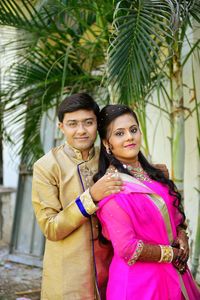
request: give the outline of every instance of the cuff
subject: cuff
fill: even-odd
[[[75,200],[75,202],[77,205],[82,214],[86,217],[90,217],[98,208],[97,207],[94,203],[92,198],[89,192],[89,189],[88,189],[79,197]]]
[[[129,267],[130,266],[134,264],[138,259],[143,249],[144,245],[143,241],[141,240],[140,239],[137,243],[136,249],[131,257],[128,262]]]

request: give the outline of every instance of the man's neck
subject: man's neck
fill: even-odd
[[[89,156],[89,151],[92,149],[88,150],[81,151],[82,157],[84,161],[88,160]]]

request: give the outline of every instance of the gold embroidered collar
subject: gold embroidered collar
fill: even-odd
[[[73,147],[66,142],[65,143],[64,150],[66,154],[70,157],[79,161],[83,161],[82,155],[81,151]],[[95,147],[92,147],[89,152],[89,155],[87,160],[90,160],[93,156],[94,158],[95,152]]]

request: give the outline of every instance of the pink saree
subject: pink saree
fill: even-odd
[[[181,300],[185,299],[190,300],[196,300],[200,299],[200,293],[193,279],[189,269],[182,275],[175,269],[171,263],[140,262],[138,261],[132,264],[132,259],[140,253],[140,246],[142,242],[147,243],[154,244],[170,245],[176,236],[176,228],[180,221],[181,216],[177,209],[173,206],[173,197],[169,195],[168,189],[161,184],[155,181],[147,182],[141,182],[126,174],[121,174],[122,179],[125,181],[125,190],[117,194],[104,198],[99,204],[98,217],[102,225],[103,234],[107,239],[111,240],[114,250],[114,255],[110,266],[106,300]]]

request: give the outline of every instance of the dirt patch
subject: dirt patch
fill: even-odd
[[[24,299],[39,300],[40,298],[41,278],[42,272],[41,268],[34,267],[12,262],[8,260],[8,247],[4,244],[0,244],[0,300],[9,300]]]

